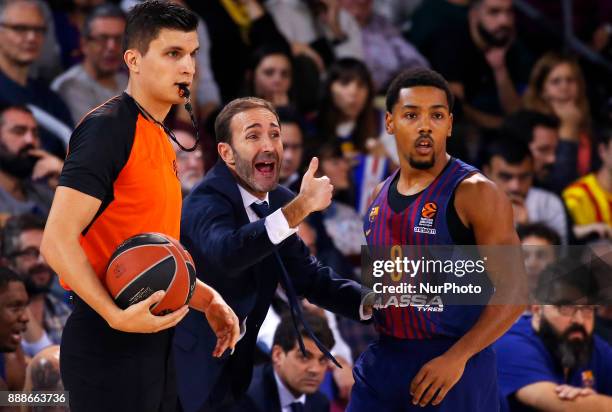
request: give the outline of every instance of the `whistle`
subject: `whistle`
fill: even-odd
[[[178,84],[179,90],[179,96],[185,98],[189,98],[190,96],[190,92],[186,84]]]

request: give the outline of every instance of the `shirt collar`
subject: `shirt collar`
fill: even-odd
[[[299,402],[305,404],[306,399],[306,395],[304,394],[297,398],[293,396],[293,394],[289,391],[275,371],[273,371],[278,390],[281,409],[290,407],[288,406],[295,402]]]
[[[269,195],[267,192],[264,200],[262,200],[256,197],[250,193],[239,184],[237,184],[245,209],[250,207],[252,203],[261,203],[264,201],[268,202],[268,206],[270,204],[269,199]]]

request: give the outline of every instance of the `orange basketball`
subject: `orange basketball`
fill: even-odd
[[[145,299],[158,290],[166,291],[165,296],[150,309],[153,314],[161,315],[175,311],[190,301],[195,287],[196,277],[195,266],[192,258],[179,242],[171,237],[160,233],[144,233],[129,238],[119,246],[111,257],[107,268],[105,281],[108,290],[118,306],[123,309]]]

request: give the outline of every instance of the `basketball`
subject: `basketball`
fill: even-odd
[[[145,299],[158,290],[163,290],[167,292],[161,300],[151,307],[151,312],[156,315],[161,315],[175,311],[190,301],[195,287],[196,277],[195,266],[192,258],[179,242],[171,237],[160,233],[144,233],[132,237],[123,242],[116,250],[110,258],[105,280],[107,289],[117,305],[124,309]]]

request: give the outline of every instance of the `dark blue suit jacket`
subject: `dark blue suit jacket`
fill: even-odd
[[[181,225],[181,241],[194,258],[198,278],[217,290],[232,308],[242,323],[246,318],[246,335],[238,342],[234,355],[220,359],[213,358],[211,354],[217,340],[202,313],[192,310],[176,328],[174,340],[174,352],[180,401],[186,412],[198,411],[207,400],[212,404],[225,397],[229,390],[236,400],[247,390],[251,379],[254,350],[259,329],[265,317],[278,283],[280,268],[272,252],[278,250],[298,294],[312,302],[333,312],[358,320],[362,289],[357,283],[342,279],[330,268],[322,266],[316,258],[310,256],[307,246],[294,234],[276,246],[269,239],[263,219],[250,223],[234,176],[225,163],[219,161],[184,201]],[[276,210],[289,202],[295,195],[279,185],[269,196],[271,210]]]
[[[232,409],[231,412],[281,412],[280,402],[277,384],[274,377],[272,365],[268,364],[256,367],[253,372],[253,379],[246,394],[239,404]],[[329,412],[330,408],[329,401],[323,393],[319,392],[315,392],[314,394],[306,395],[306,400],[304,404],[304,412]]]

